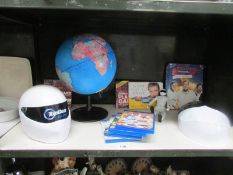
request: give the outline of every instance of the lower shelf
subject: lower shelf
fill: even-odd
[[[197,144],[185,136],[179,131],[177,123],[177,115],[173,112],[169,112],[169,114],[162,123],[156,123],[156,133],[150,136],[146,139],[146,143],[104,143],[103,130],[100,122],[91,122],[87,123],[72,121],[71,131],[68,138],[64,142],[57,144],[44,144],[30,139],[24,134],[20,123],[16,126],[0,139],[0,153],[1,157],[52,157],[57,156],[61,157],[68,156],[76,156],[83,157],[87,156],[104,157],[194,157],[228,157],[233,156],[233,127],[231,131],[232,138],[228,144],[223,147],[214,147],[216,146],[207,147]],[[120,109],[115,109],[114,105],[101,105],[109,111],[109,115],[121,111]]]

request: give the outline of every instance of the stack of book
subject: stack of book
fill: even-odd
[[[104,131],[104,135],[105,141],[106,143],[127,142],[139,142],[143,139],[149,134],[154,134],[155,130],[155,113],[145,112],[125,111],[122,113],[114,115],[114,119],[110,124],[109,122],[109,127],[106,127]]]

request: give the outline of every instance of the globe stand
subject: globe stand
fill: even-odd
[[[71,112],[72,119],[76,121],[83,122],[98,121],[103,119],[107,117],[108,115],[108,111],[103,108],[99,107],[93,107],[91,103],[91,97],[92,96],[88,95],[88,98],[86,107],[81,107],[76,109]]]

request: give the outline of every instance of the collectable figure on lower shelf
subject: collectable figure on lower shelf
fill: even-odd
[[[171,165],[167,168],[166,173],[166,175],[190,175],[189,171],[185,170],[176,170],[172,169]]]
[[[85,167],[81,170],[80,175],[104,175],[104,173],[102,169],[102,166],[101,165],[97,165],[95,161],[95,158],[93,157],[88,157],[88,162],[85,163],[89,166],[87,167]]]
[[[147,174],[145,173],[149,174],[150,168],[150,167],[152,164],[152,162],[150,158],[139,158],[135,160],[132,166],[131,170],[133,174]]]
[[[120,158],[117,158],[112,160],[108,163],[107,164],[105,170],[105,174],[108,175],[126,174],[127,170],[127,165],[124,159]]]
[[[54,166],[52,170],[50,175],[78,175],[78,169],[75,169],[74,167],[76,163],[76,158],[74,157],[65,157],[63,158],[53,158],[52,162]]]
[[[127,165],[125,160],[121,158],[117,158],[112,160],[108,163],[107,164],[105,170],[105,174],[108,175],[139,175],[137,174],[146,175],[161,175],[160,173],[160,169],[156,166],[152,164],[152,162],[150,158],[137,158],[133,163],[131,169],[131,171],[128,170]]]
[[[137,158],[132,164],[131,168],[129,168],[124,158],[116,158],[111,160],[106,164],[104,173],[102,170],[102,166],[95,163],[95,159],[92,157],[93,158],[88,158],[89,162],[85,163],[89,165],[89,168],[85,167],[83,169],[80,173],[80,175],[190,175],[189,171],[185,170],[174,170],[170,165],[164,170],[162,170],[154,164],[151,158],[146,158],[140,157],[142,158]]]

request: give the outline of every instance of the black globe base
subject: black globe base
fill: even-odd
[[[72,119],[76,121],[83,122],[92,122],[101,120],[107,117],[108,115],[108,111],[103,108],[99,107],[96,107],[92,106],[89,110],[88,107],[84,107],[78,108],[72,111],[71,114]]]

